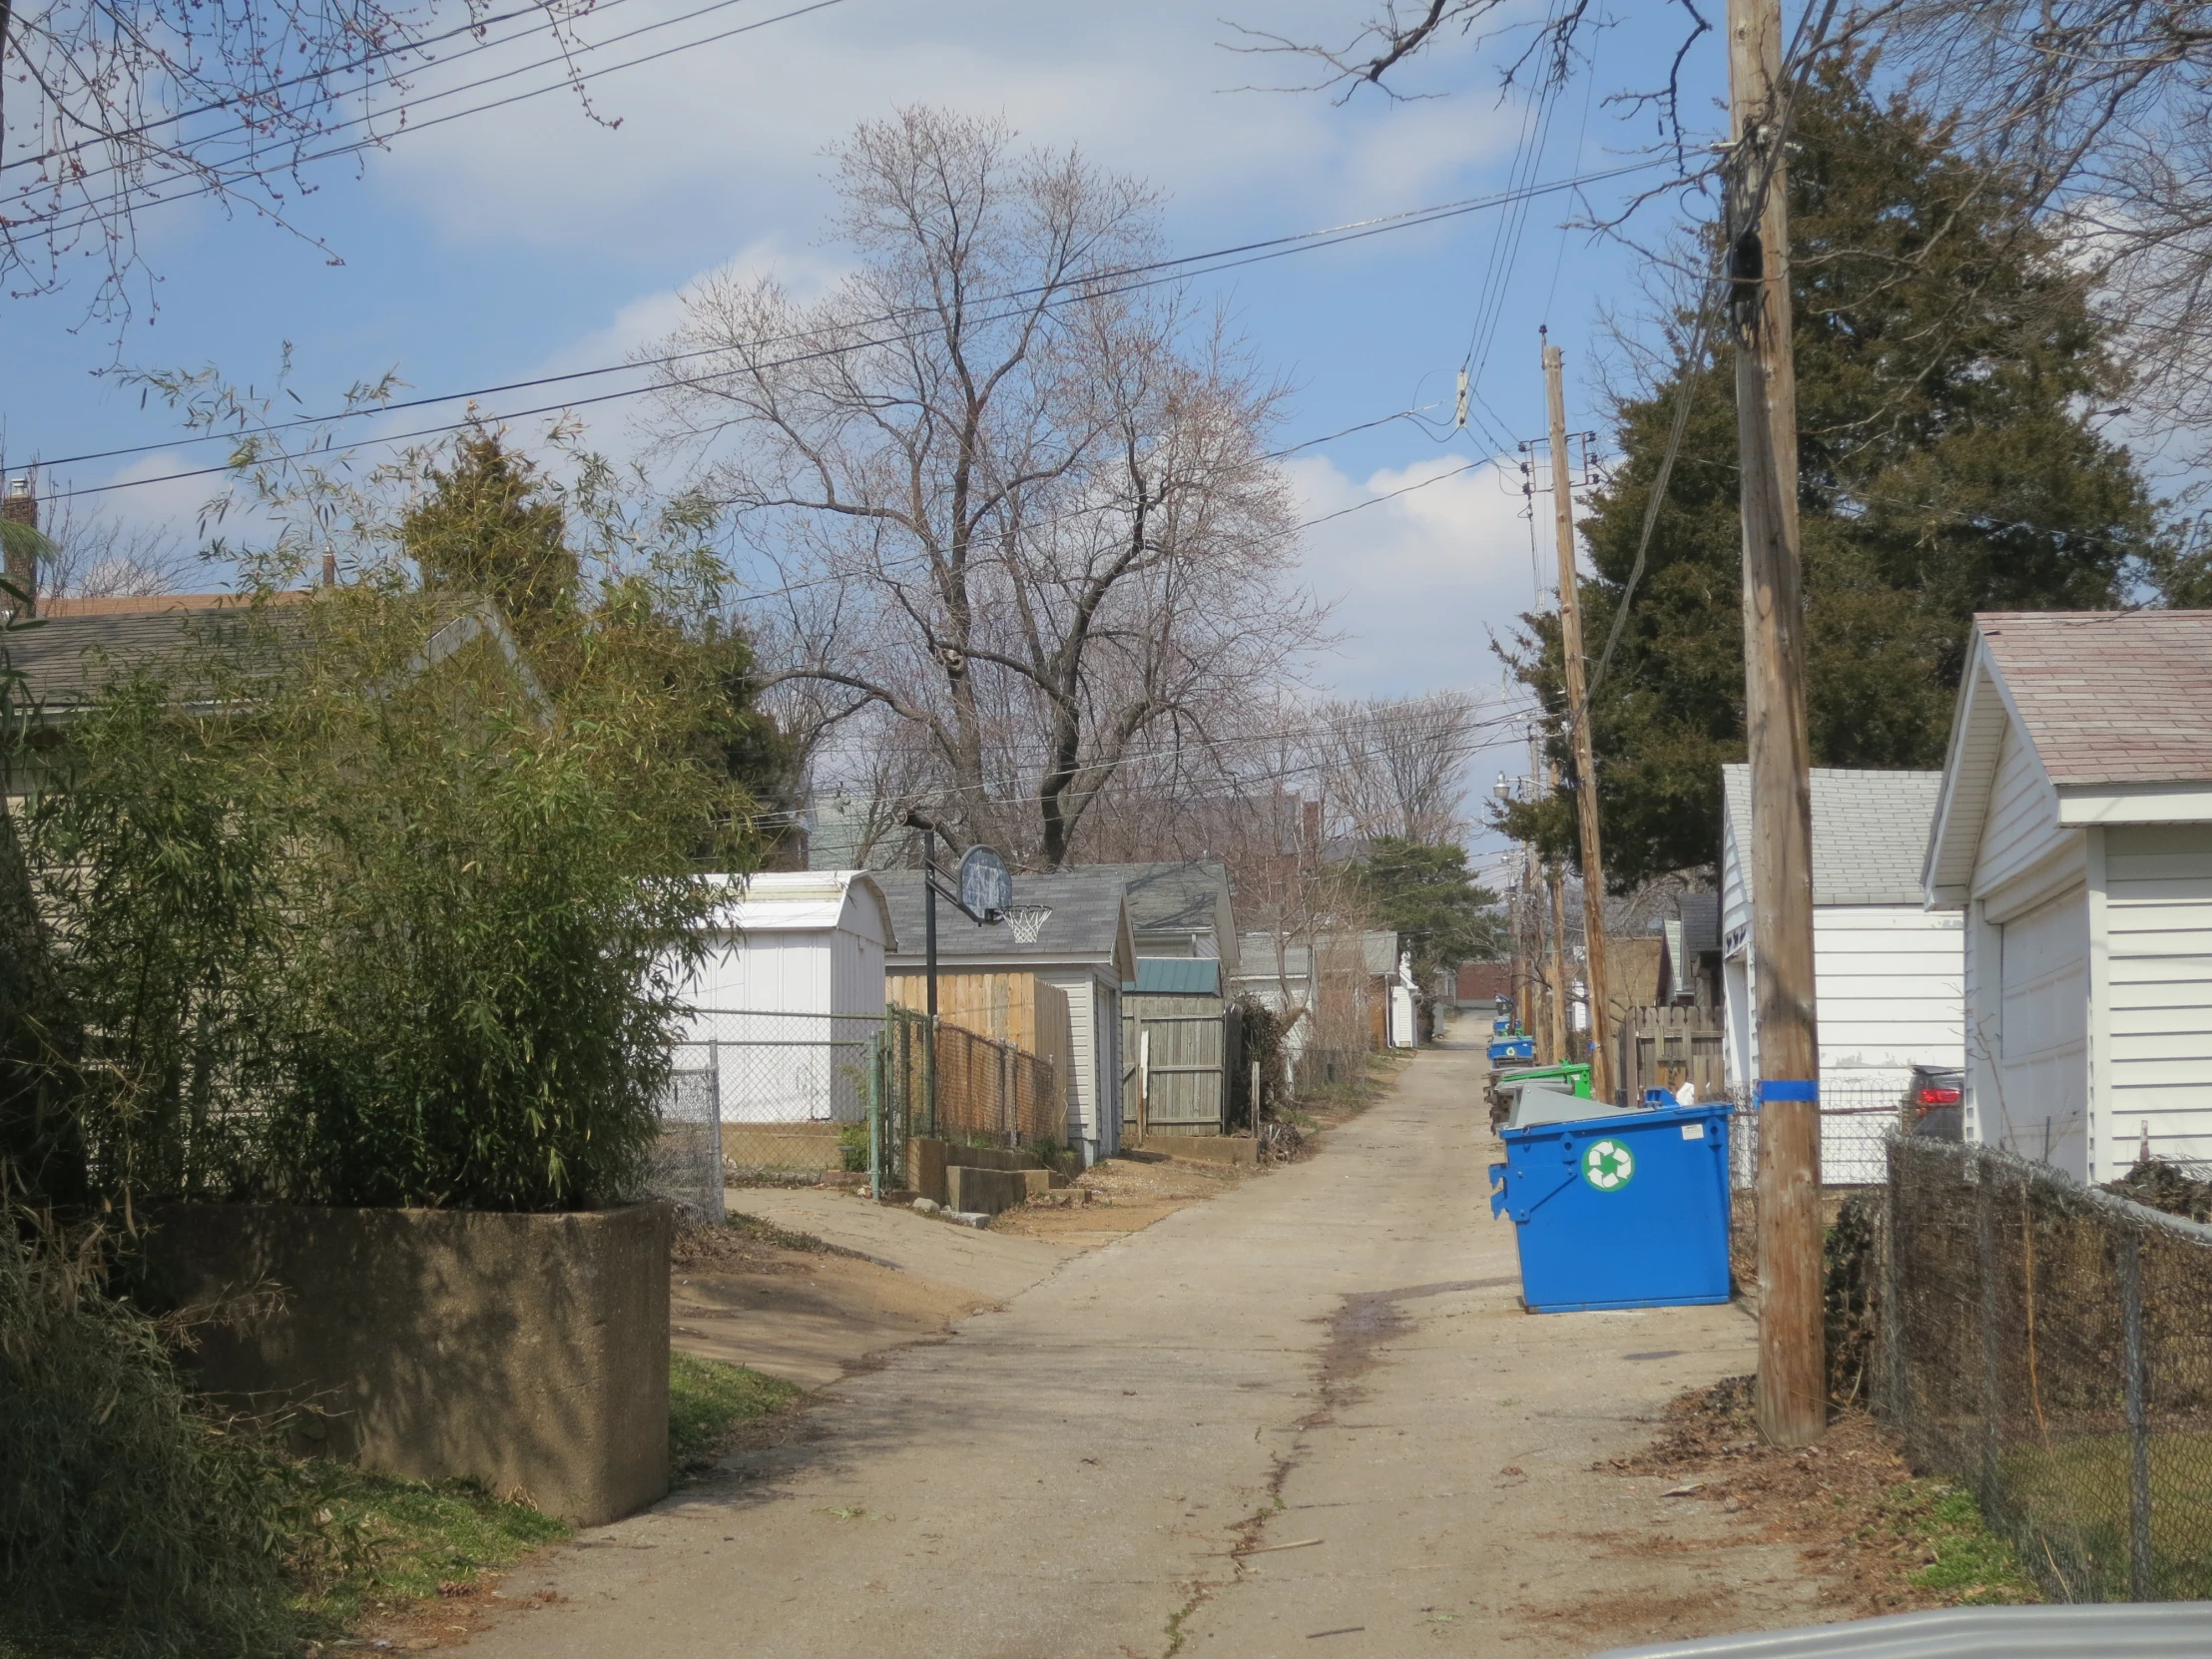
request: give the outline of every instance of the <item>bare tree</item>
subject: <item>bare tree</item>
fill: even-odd
[[[1955,146],[2003,168],[2023,212],[2060,229],[2119,322],[2129,379],[2128,402],[2147,431],[2185,427],[2201,445],[2212,432],[2212,5],[2198,0],[1863,0],[1838,31],[1839,43],[1879,50],[1883,63],[1950,117]]]
[[[1472,750],[1477,701],[1466,693],[1449,691],[1408,698],[1321,705],[1310,742],[1321,792],[1352,834],[1362,837],[1389,836],[1432,845],[1453,840],[1465,827],[1463,769]]]
[[[1296,547],[1293,497],[1265,442],[1283,390],[1255,373],[1221,329],[1190,313],[1174,290],[1115,278],[1157,251],[1154,200],[1134,182],[1101,174],[1073,153],[1018,152],[1004,125],[914,108],[861,129],[837,155],[844,233],[861,265],[828,299],[802,307],[771,281],[710,280],[687,296],[684,325],[651,353],[683,357],[660,371],[659,436],[694,459],[701,487],[732,509],[744,535],[782,574],[776,679],[844,693],[835,722],[876,708],[924,737],[937,766],[926,807],[955,840],[990,835],[1044,868],[1066,861],[1086,818],[1130,759],[1195,740],[1314,637],[1320,611],[1283,582]]]
[[[503,9],[490,0],[241,0],[215,6],[194,0],[0,0],[0,274],[18,294],[62,286],[74,256],[88,256],[102,276],[90,306],[96,315],[118,319],[130,311],[133,275],[147,275],[137,216],[158,202],[197,198],[252,212],[289,229],[289,200],[307,189],[304,171],[313,162],[361,155],[401,124],[409,97],[408,75],[443,56],[479,50],[485,26],[513,21],[546,26],[563,53],[593,0],[527,0]]]
[[[104,508],[80,509],[75,498],[65,497],[62,510],[47,528],[48,549],[39,560],[38,583],[41,598],[97,598],[154,596],[179,592],[202,565],[196,552],[173,525],[130,525]]]

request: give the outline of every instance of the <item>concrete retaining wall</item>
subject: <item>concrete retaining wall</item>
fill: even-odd
[[[946,1169],[947,1206],[954,1211],[995,1215],[1026,1203],[1031,1193],[1030,1177],[1043,1177],[1048,1185],[1050,1173],[1042,1170],[1000,1169],[949,1163]]]
[[[1160,1153],[1179,1158],[1217,1163],[1252,1165],[1257,1163],[1258,1141],[1252,1138],[1233,1136],[1194,1136],[1166,1134],[1155,1131],[1147,1135],[1140,1144],[1143,1151]]]
[[[472,1476],[579,1526],[604,1522],[653,1503],[667,1491],[670,1208],[655,1203],[601,1212],[538,1215],[456,1211],[182,1205],[159,1211],[149,1252],[158,1291],[176,1306],[214,1304],[260,1288],[280,1293],[280,1307],[244,1325],[207,1327],[191,1360],[198,1384],[239,1410],[294,1407],[297,1448],[417,1479]]]

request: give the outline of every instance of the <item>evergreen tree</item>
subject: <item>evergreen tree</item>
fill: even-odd
[[[1811,743],[1817,765],[1898,768],[1939,766],[1974,611],[2112,607],[2163,565],[2154,505],[2128,452],[2098,435],[2095,409],[2120,391],[2108,327],[2057,241],[2028,218],[2006,173],[1951,148],[1944,127],[1904,97],[1878,102],[1853,62],[1832,63],[1799,101],[1790,180]],[[1617,886],[1718,859],[1721,764],[1745,758],[1741,561],[1733,354],[1723,338],[1712,355],[1616,408],[1620,468],[1594,498],[1581,528],[1596,575],[1581,584],[1593,669],[1628,580],[1682,372],[1695,376],[1689,424],[1622,637],[1592,711],[1608,877]],[[1556,617],[1529,615],[1516,668],[1555,716],[1563,712]],[[1569,798],[1512,809],[1508,828],[1570,855],[1577,840]]]
[[[430,471],[431,490],[406,516],[401,527],[402,546],[418,567],[425,586],[454,589],[490,598],[519,637],[530,643],[542,638],[552,620],[573,605],[580,574],[580,561],[567,544],[566,514],[545,489],[532,462],[507,450],[497,433],[476,430],[457,440],[452,466]]]
[[[1352,871],[1370,921],[1398,933],[1412,957],[1417,984],[1428,987],[1437,971],[1463,960],[1490,959],[1502,953],[1505,929],[1497,894],[1476,884],[1465,866],[1465,851],[1457,845],[1424,843],[1395,837],[1378,837]]]

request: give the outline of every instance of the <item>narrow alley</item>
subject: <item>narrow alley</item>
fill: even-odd
[[[791,1444],[732,1458],[726,1470],[645,1514],[582,1536],[507,1581],[516,1612],[470,1645],[488,1655],[829,1659],[921,1646],[986,1659],[1314,1653],[1392,1656],[1410,1650],[1542,1656],[1814,1617],[1814,1593],[1786,1548],[1729,1540],[1727,1516],[1662,1497],[1661,1482],[1591,1468],[1650,1437],[1646,1419],[1680,1388],[1751,1369],[1752,1325],[1733,1307],[1531,1318],[1517,1309],[1511,1228],[1489,1217],[1483,1167],[1496,1153],[1479,1105],[1480,1055],[1444,1048],[1421,1053],[1386,1100],[1330,1138],[1321,1154],[1062,1264],[1025,1292],[829,1389]]]

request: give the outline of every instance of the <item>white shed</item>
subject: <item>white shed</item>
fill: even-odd
[[[2162,1158],[2212,1158],[2212,611],[1991,614],[1977,617],[1953,722],[1941,800],[1924,874],[1929,904],[1964,914],[1967,1015],[1966,1133],[2097,1182],[2123,1175],[2145,1144]]]
[[[1892,1122],[1915,1063],[1958,1067],[1962,1051],[1962,951],[1959,918],[1926,909],[1920,876],[1943,776],[1935,772],[1815,768],[1811,774],[1816,1018],[1823,1113],[1823,1180],[1840,1186],[1883,1180],[1882,1134]],[[1743,1099],[1757,1075],[1750,780],[1747,766],[1725,766],[1721,903],[1726,1076]]]
[[[888,906],[876,879],[862,870],[775,872],[724,878],[731,894],[709,930],[704,959],[685,989],[692,1010],[676,1062],[680,1077],[701,1077],[715,1087],[724,1123],[856,1122],[865,1117],[860,1058],[884,1017],[886,953],[897,945]]]

